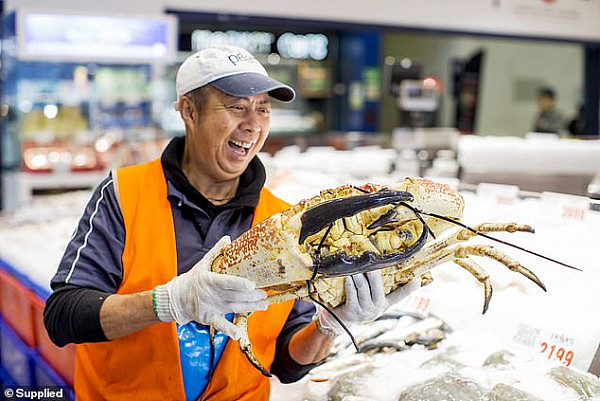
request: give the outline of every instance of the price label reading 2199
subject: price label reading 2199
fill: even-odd
[[[551,359],[558,360],[566,366],[570,366],[571,363],[575,355],[574,351],[560,347],[554,344],[546,342],[541,342],[541,348],[540,353],[547,355],[547,359]]]

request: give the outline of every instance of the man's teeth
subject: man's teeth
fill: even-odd
[[[254,144],[256,142],[245,142],[233,140],[230,141],[230,142],[237,146],[247,149],[251,148]]]

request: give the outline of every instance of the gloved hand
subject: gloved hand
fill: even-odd
[[[373,321],[383,314],[388,307],[400,301],[408,296],[413,292],[420,287],[421,282],[419,276],[400,288],[392,292],[386,296],[384,292],[383,281],[381,276],[381,272],[379,270],[368,272],[364,274],[356,274],[345,278],[346,303],[337,307],[332,311],[341,319],[345,325],[353,323]],[[323,329],[339,334],[343,332],[344,330],[334,317],[327,311],[317,306],[319,323]]]
[[[155,287],[154,292],[156,312],[159,320],[166,322],[175,320],[180,324],[185,324],[191,321],[212,326],[237,341],[241,336],[243,332],[224,317],[226,313],[241,313],[267,309],[266,294],[263,290],[257,289],[252,281],[244,278],[211,272],[210,266],[220,250],[231,242],[229,236],[224,236],[215,245],[194,267],[187,272],[177,276],[165,284]]]

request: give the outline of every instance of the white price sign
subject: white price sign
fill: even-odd
[[[544,329],[526,324],[521,323],[518,327],[516,333],[513,337],[513,341],[520,344],[528,347],[541,358],[547,360],[559,363],[565,366],[575,366],[587,370],[591,360],[590,353],[583,341],[570,334],[561,332]]]
[[[398,304],[401,309],[406,312],[413,313],[424,316],[428,316],[431,308],[431,299],[428,297],[418,293],[416,294],[412,294],[405,299],[399,302]]]
[[[589,200],[587,197],[549,192],[543,192],[541,196],[541,201],[544,206],[553,216],[563,220],[572,221],[585,221],[589,206]]]
[[[519,190],[519,186],[498,184],[486,183],[479,183],[476,190],[476,195],[480,198],[499,204],[511,205],[511,204],[515,203],[518,197]]]

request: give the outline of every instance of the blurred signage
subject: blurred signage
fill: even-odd
[[[295,34],[288,32],[281,35],[277,41],[277,47],[278,51],[282,57],[300,59],[307,59],[322,60],[326,58],[328,53],[328,38],[322,34]]]
[[[429,77],[423,80],[402,80],[400,84],[400,95],[398,98],[398,104],[403,111],[414,111],[433,112],[438,109],[439,90],[438,92],[437,81]]]
[[[307,60],[303,60],[298,63],[298,82],[297,89],[304,98],[322,98],[330,96],[332,82],[331,69],[322,63],[318,63]]]
[[[52,14],[19,10],[17,16],[17,38],[20,59],[32,60],[93,61],[144,62],[175,59],[176,51],[176,20],[171,16],[139,17],[84,15]]]
[[[555,1],[546,0],[535,3],[530,1],[518,1],[514,0],[512,11],[514,16],[518,18],[527,18],[531,20],[540,22],[544,21],[553,22],[555,21],[574,22],[582,19],[581,10],[574,4],[570,4],[567,2],[558,3]]]
[[[237,31],[233,30],[223,31],[197,30],[192,31],[192,50],[197,51],[211,47],[223,45],[234,45],[245,49],[254,55],[271,53],[271,47],[276,38],[273,33],[257,31]]]
[[[281,57],[293,59],[305,59],[322,60],[327,57],[329,41],[326,35],[318,33],[296,34],[289,32],[284,33],[277,37],[274,33],[259,31],[240,31],[230,30],[224,31],[194,30],[192,33],[192,51],[198,51],[212,46],[227,45],[233,45],[241,47],[256,55],[267,55],[276,51]]]
[[[381,96],[381,84],[382,80],[380,68],[376,67],[365,67],[362,74],[365,87],[365,94],[367,101],[374,102],[379,100]]]

